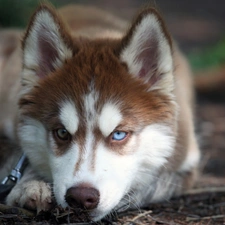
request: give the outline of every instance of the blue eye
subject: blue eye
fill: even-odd
[[[120,141],[124,139],[125,137],[126,139],[127,133],[123,131],[115,131],[112,135],[112,139],[118,141]]]

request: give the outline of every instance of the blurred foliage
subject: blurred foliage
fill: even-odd
[[[63,2],[62,0],[60,5],[60,1],[53,0],[49,1],[39,0],[0,0],[0,26],[3,27],[17,27],[22,28],[26,27],[30,17],[35,9],[40,3],[49,2],[56,7],[61,5]]]
[[[37,6],[41,3],[49,2],[56,7],[58,7],[70,3],[84,3],[88,1],[82,0],[25,0],[0,0],[0,27],[12,27],[23,28],[27,26],[30,17]],[[225,63],[225,37],[214,46],[210,47],[206,49],[200,50],[197,52],[191,52],[188,56],[190,62],[194,70],[202,69],[220,65]]]
[[[0,27],[12,27],[23,28],[27,26],[29,21],[29,19],[34,11],[37,7],[39,5],[42,3],[49,3],[55,7],[57,8],[63,5],[65,5],[71,3],[81,3],[88,2],[85,0],[0,0]]]
[[[221,64],[225,64],[225,36],[224,38],[213,46],[207,48],[194,53],[190,53],[189,55],[189,59],[193,69],[195,70],[204,69],[220,66]]]

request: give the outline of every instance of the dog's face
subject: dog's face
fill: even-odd
[[[72,40],[59,19],[53,11],[45,7],[40,7],[33,17],[24,39],[23,44],[24,64],[22,76],[22,86],[20,102],[20,120],[18,132],[23,150],[38,173],[53,184],[53,190],[57,203],[65,207],[69,205],[86,209],[93,220],[98,220],[110,212],[122,201],[126,202],[127,195],[135,190],[137,183],[142,186],[141,178],[150,183],[151,177],[143,174],[154,173],[164,165],[173,152],[176,114],[176,107],[173,100],[173,67],[169,37],[159,16],[154,10],[147,10],[140,14],[126,35],[120,40]]]

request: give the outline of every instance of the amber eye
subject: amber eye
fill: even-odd
[[[59,128],[61,129],[56,129],[54,132],[56,137],[61,140],[66,141],[70,140],[71,136],[69,132],[64,128]]]

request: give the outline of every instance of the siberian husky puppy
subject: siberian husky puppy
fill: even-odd
[[[153,202],[162,201],[179,194],[191,187],[195,179],[200,155],[194,132],[192,108],[193,100],[193,92],[189,68],[185,59],[175,46],[159,13],[150,7],[141,11],[131,25],[129,29],[125,30],[126,22],[99,10],[77,6],[61,9],[61,16],[49,6],[42,5],[35,12],[25,33],[22,43],[22,50],[16,49],[0,74],[1,94],[1,128],[11,137],[15,130],[19,145],[29,160],[30,164],[21,180],[12,190],[6,199],[6,203],[12,206],[16,205],[40,211],[49,209],[54,198],[61,207],[79,208],[87,212],[90,220],[97,221],[114,211],[145,206]],[[67,25],[61,19],[62,14],[66,15]],[[16,105],[18,91],[18,108]]]

